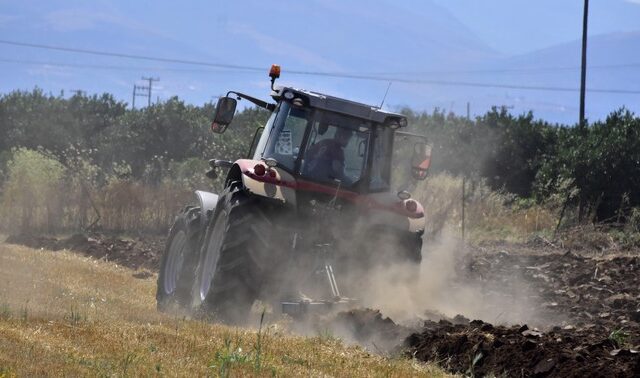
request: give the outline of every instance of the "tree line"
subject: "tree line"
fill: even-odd
[[[50,165],[57,164],[71,174],[65,180],[81,182],[79,196],[85,204],[81,212],[91,211],[91,194],[116,183],[128,182],[152,188],[170,184],[188,191],[197,186],[211,185],[203,176],[209,158],[237,159],[246,155],[255,129],[266,122],[268,112],[255,108],[241,109],[226,133],[221,135],[211,133],[209,128],[215,105],[210,103],[199,106],[190,105],[175,97],[147,108],[132,110],[109,94],[63,98],[35,89],[31,91],[14,91],[0,97],[0,196],[15,196],[18,168],[31,170],[59,172]],[[550,123],[533,117],[532,113],[513,115],[503,108],[495,108],[472,120],[439,110],[419,112],[409,109],[400,110],[408,117],[411,131],[428,136],[433,146],[432,172],[448,172],[485,183],[494,190],[512,194],[531,203],[543,203],[553,200],[563,209],[576,209],[581,221],[625,222],[640,206],[640,118],[624,108],[613,111],[605,120],[590,123],[584,128]],[[29,160],[21,164],[16,158]],[[35,156],[24,151],[37,151]],[[38,157],[47,161],[37,163]]]
[[[553,124],[534,118],[532,113],[513,115],[503,108],[493,108],[488,113],[471,120],[436,110],[431,113],[416,113],[408,109],[404,111],[410,118],[410,124],[413,130],[429,135],[433,143],[433,169],[483,180],[493,189],[515,194],[518,198],[527,199],[534,203],[545,203],[553,200],[564,209],[576,208],[578,221],[611,222],[623,222],[636,213],[640,203],[640,118],[625,108],[613,111],[603,120],[590,123],[583,128],[572,125]]]

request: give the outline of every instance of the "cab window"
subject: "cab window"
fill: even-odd
[[[335,184],[339,181],[341,186],[350,187],[359,182],[365,171],[370,125],[357,119],[332,113],[319,113],[310,131],[309,138],[301,165],[301,174],[312,180]]]
[[[273,158],[277,160],[279,165],[293,171],[295,167],[295,163],[299,155],[306,128],[312,113],[309,109],[292,107],[289,103],[285,102],[281,105],[273,125],[273,131],[269,138],[263,157]]]

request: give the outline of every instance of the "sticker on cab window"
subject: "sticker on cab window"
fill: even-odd
[[[287,129],[283,129],[279,135],[276,143],[275,150],[276,153],[282,155],[292,155],[293,151],[291,131]]]

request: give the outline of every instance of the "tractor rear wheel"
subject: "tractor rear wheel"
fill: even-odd
[[[161,260],[156,293],[158,311],[167,311],[174,307],[188,309],[191,299],[191,288],[193,284],[193,276],[200,247],[201,236],[200,217],[200,207],[187,207],[177,216],[170,230],[163,255]]]
[[[260,299],[273,275],[269,276],[282,253],[277,248],[278,244],[273,236],[279,234],[273,225],[273,213],[269,212],[259,199],[248,194],[237,184],[232,184],[229,188],[225,189],[218,204],[214,217],[207,231],[201,252],[194,285],[194,305],[209,315],[213,315],[215,319],[228,323],[240,324],[246,320],[256,299]]]

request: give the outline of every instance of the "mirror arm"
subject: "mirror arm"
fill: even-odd
[[[407,136],[412,137],[419,138],[426,142],[428,142],[428,138],[426,136],[413,133],[409,132],[401,131],[396,131],[395,134],[403,136]]]
[[[233,91],[229,91],[226,96],[229,97],[230,93],[235,95],[240,99],[245,99],[258,106],[262,108],[266,109],[270,111],[274,111],[276,107],[276,104],[270,103],[266,103],[268,102],[253,97],[242,93]]]

